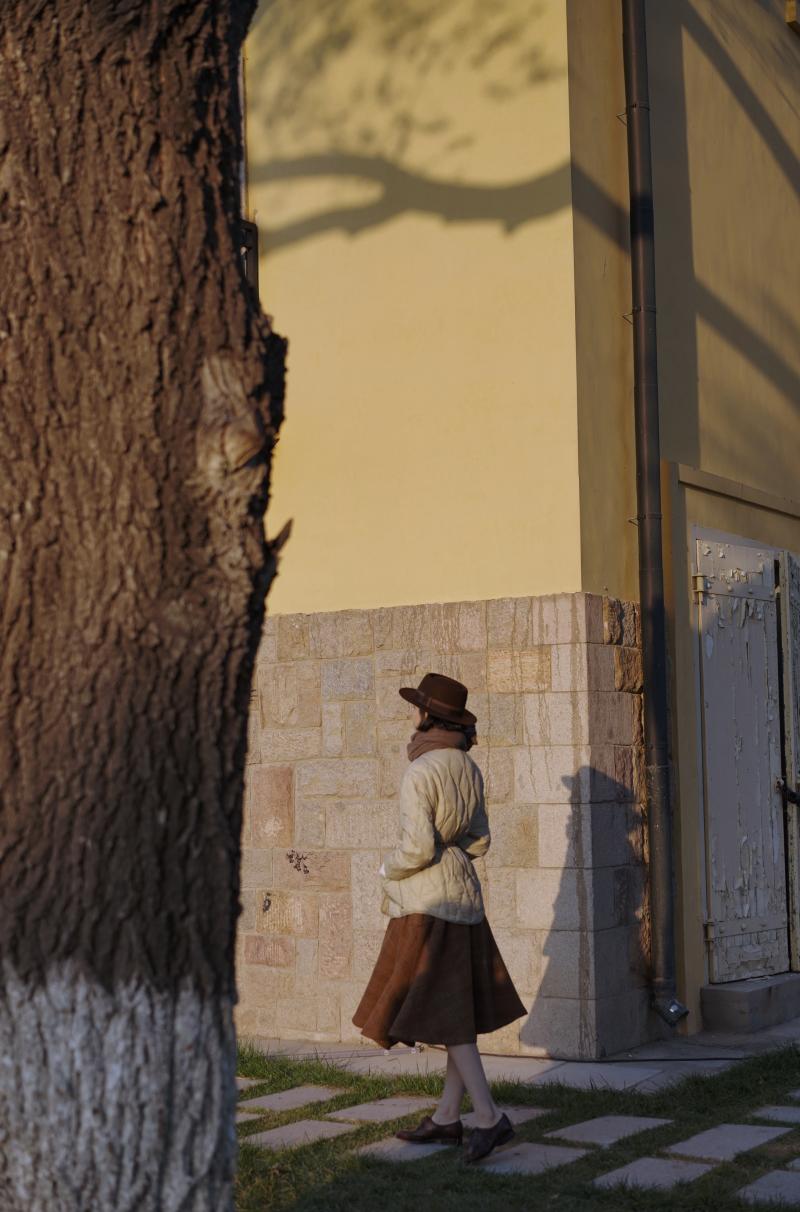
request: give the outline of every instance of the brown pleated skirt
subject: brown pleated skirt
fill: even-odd
[[[452,1045],[475,1042],[477,1035],[492,1032],[527,1013],[515,989],[486,919],[475,925],[456,924],[422,913],[390,919],[375,967],[353,1019],[362,1034],[388,1049],[398,1042]]]

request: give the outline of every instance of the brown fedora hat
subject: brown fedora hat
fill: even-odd
[[[404,687],[399,690],[399,694],[407,701],[427,711],[434,716],[455,724],[472,725],[476,724],[476,717],[466,709],[468,690],[463,684],[442,674],[427,673],[417,688]]]

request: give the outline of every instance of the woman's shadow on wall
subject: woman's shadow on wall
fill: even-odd
[[[643,805],[637,801],[635,787],[643,785],[630,767],[614,776],[589,764],[560,780],[567,792],[564,803],[539,806],[539,866],[529,877],[530,898],[523,911],[538,927],[541,948],[537,992],[519,1034],[522,1043],[556,1056],[591,1060],[661,1037],[666,1030],[649,1008],[650,921]]]

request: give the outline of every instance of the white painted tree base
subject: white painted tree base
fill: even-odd
[[[230,1001],[204,999],[188,988],[175,997],[133,981],[109,991],[63,963],[49,974],[45,987],[31,988],[4,962],[0,1002],[0,1209],[12,1212],[231,1212],[235,1157],[235,1039]]]

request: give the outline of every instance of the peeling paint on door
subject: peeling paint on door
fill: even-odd
[[[706,580],[700,603],[701,673],[708,899],[706,928],[711,981],[723,982],[787,971],[789,965],[787,896],[784,851],[783,799],[776,785],[781,772],[781,737],[777,611],[773,560],[756,548],[725,543],[697,542],[698,571]]]

